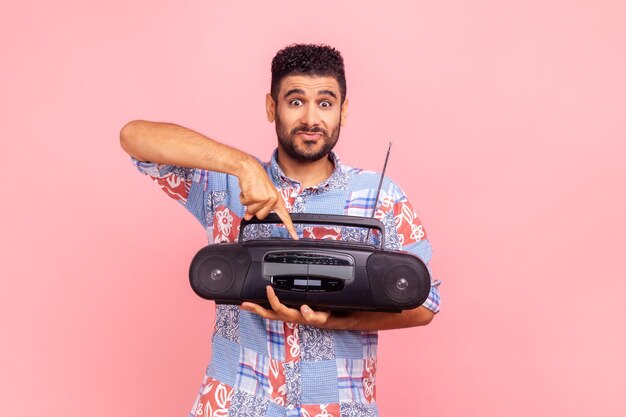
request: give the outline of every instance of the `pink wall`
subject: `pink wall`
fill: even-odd
[[[411,196],[435,246],[434,270],[444,282],[442,312],[427,328],[385,332],[381,339],[378,401],[384,416],[626,416],[622,393],[626,382],[624,246],[626,123],[626,4],[618,1],[480,1],[292,2],[159,1],[39,2],[29,1],[0,4],[0,157],[2,196],[0,224],[1,415],[93,416],[185,416],[193,401],[209,356],[213,305],[194,296],[185,278],[190,258],[205,240],[196,221],[133,169],[118,144],[118,131],[127,120],[142,118],[178,122],[266,158],[275,144],[273,127],[265,121],[263,102],[269,83],[269,63],[275,51],[291,42],[327,42],[343,51],[347,64],[351,113],[338,147],[344,162],[380,170],[388,139],[395,141],[389,171]]]

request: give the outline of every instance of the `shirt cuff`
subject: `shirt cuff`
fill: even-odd
[[[157,163],[140,161],[132,157],[131,156],[131,160],[134,166],[141,172],[152,177],[156,178],[160,178],[170,173],[174,168],[174,166],[170,165],[159,164]]]
[[[435,280],[431,285],[429,295],[426,301],[421,305],[436,314],[440,311],[440,299],[439,286],[442,282],[439,280]]]

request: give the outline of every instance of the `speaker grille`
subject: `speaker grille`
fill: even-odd
[[[419,306],[426,300],[430,287],[430,278],[427,269],[417,257],[406,253],[385,251],[372,254],[367,261],[367,271],[375,302],[378,307],[399,308],[410,308]]]
[[[197,294],[204,298],[216,300],[239,300],[241,293],[241,289],[245,280],[250,263],[250,257],[247,250],[236,244],[214,244],[201,249],[194,258],[190,267],[190,282],[192,287]]]
[[[409,302],[415,299],[417,288],[417,277],[418,271],[408,265],[398,265],[393,267],[383,276],[383,284],[385,292],[392,300],[402,304]]]
[[[234,275],[231,266],[231,262],[220,256],[210,256],[200,262],[198,266],[198,275],[200,279],[198,283],[200,288],[207,293],[219,297],[229,290],[234,281]]]

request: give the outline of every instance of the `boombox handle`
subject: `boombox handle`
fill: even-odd
[[[294,224],[308,224],[325,225],[346,226],[359,227],[378,230],[381,236],[380,243],[380,247],[384,249],[385,233],[384,226],[381,221],[374,218],[369,218],[357,216],[305,213],[291,213],[290,215]],[[242,219],[238,240],[239,244],[243,242],[243,232],[245,227],[250,224],[282,224],[283,222],[278,215],[274,213],[270,213],[267,217],[261,220],[255,217],[249,220]]]

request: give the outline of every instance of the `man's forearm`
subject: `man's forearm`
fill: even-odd
[[[120,132],[120,142],[123,149],[129,154],[140,161],[194,168],[225,173],[237,176],[241,190],[240,201],[245,208],[244,218],[248,220],[255,216],[262,220],[273,210],[280,218],[294,240],[298,237],[288,212],[278,191],[267,175],[265,168],[254,158],[246,153],[213,140],[194,131],[174,124],[136,120],[125,125]]]
[[[321,327],[332,330],[383,330],[396,329],[427,325],[431,322],[435,314],[431,311],[424,307],[420,307],[410,310],[405,310],[400,313],[370,312],[360,311],[343,314],[331,314],[325,324]]]
[[[123,149],[129,154],[138,160],[193,168],[197,168],[237,175],[242,171],[243,165],[252,159],[248,154],[218,142],[187,128],[173,124],[135,120],[125,125],[120,132],[120,142]]]

